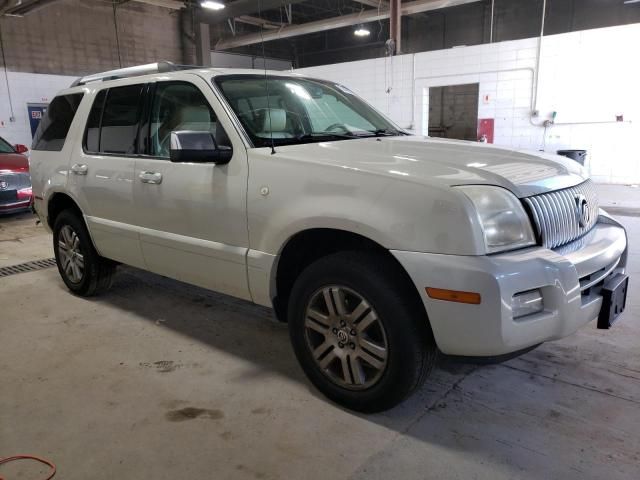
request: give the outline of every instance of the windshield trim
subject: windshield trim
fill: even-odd
[[[231,73],[227,74],[216,75],[211,78],[211,83],[215,92],[231,120],[238,130],[239,134],[245,139],[248,144],[247,148],[272,148],[272,141],[275,147],[281,147],[331,141],[353,140],[377,137],[390,137],[411,135],[366,100],[340,84],[336,82],[310,77],[294,75],[280,75],[256,73]],[[247,130],[227,98],[219,81],[234,79],[265,79],[269,80],[294,81],[310,81],[319,83],[331,88],[341,87],[345,88],[361,102],[379,116],[393,128],[396,133],[388,133],[370,132],[370,134],[347,136],[333,136],[330,140],[320,137],[316,139],[308,138],[302,140],[296,137],[284,139],[285,138],[273,139],[266,137],[256,137]],[[262,144],[256,144],[256,139],[260,139]]]

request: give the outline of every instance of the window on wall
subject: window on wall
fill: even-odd
[[[223,129],[218,123],[214,112],[202,92],[193,84],[186,82],[166,82],[157,84],[155,91],[151,110],[150,133],[150,151],[151,155],[165,158],[169,156],[171,131],[194,131],[210,133],[218,146],[229,146],[230,143]]]
[[[477,141],[479,88],[479,83],[434,87],[429,87],[428,122],[428,135],[432,137],[439,137],[464,140]]]
[[[83,92],[74,94],[63,95],[55,97],[50,104],[39,125],[33,139],[32,150],[53,151],[61,151],[64,145],[69,130],[83,96]]]

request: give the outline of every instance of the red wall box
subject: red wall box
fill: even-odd
[[[494,142],[494,118],[488,118],[484,119],[478,119],[478,127],[477,131],[478,137],[479,142],[484,135],[486,138],[486,142],[493,144]]]

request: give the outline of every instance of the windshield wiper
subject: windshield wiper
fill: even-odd
[[[310,132],[297,136],[295,140],[306,140],[318,138],[342,138],[349,139],[358,138],[359,136],[352,133],[325,132]]]
[[[389,136],[406,135],[406,133],[399,130],[393,130],[386,128],[380,128],[382,129],[371,130],[367,130],[367,132],[373,136]]]

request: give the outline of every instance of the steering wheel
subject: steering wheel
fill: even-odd
[[[323,131],[328,132],[329,132],[333,131],[337,129],[340,129],[344,131],[344,133],[349,133],[350,131],[344,124],[340,123],[334,123],[329,126]]]

